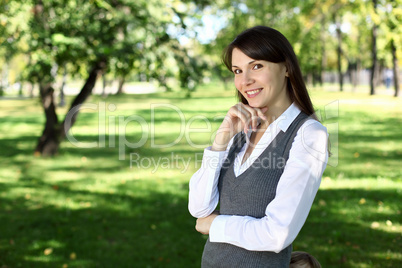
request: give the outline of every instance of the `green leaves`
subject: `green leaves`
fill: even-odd
[[[53,45],[82,45],[83,41],[81,38],[75,37],[68,37],[64,35],[61,33],[56,33],[52,35],[51,38]]]

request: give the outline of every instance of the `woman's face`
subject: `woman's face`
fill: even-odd
[[[288,76],[286,68],[283,63],[274,63],[262,60],[256,60],[249,57],[238,48],[234,48],[232,52],[232,70],[234,74],[234,82],[237,89],[247,100],[250,106],[257,108],[261,108],[265,107],[272,108],[274,107],[279,108],[288,107],[290,104],[290,99],[287,93],[287,84],[286,77]]]

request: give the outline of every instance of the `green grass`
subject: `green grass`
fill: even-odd
[[[194,230],[195,221],[187,212],[188,180],[199,166],[202,151],[209,143],[222,117],[235,100],[231,91],[224,91],[220,85],[214,84],[198,88],[191,99],[186,99],[178,92],[143,95],[110,96],[107,100],[93,95],[87,104],[94,104],[82,110],[72,131],[73,137],[87,145],[97,141],[97,148],[80,148],[67,140],[62,143],[59,154],[53,158],[34,157],[33,152],[44,121],[42,110],[37,99],[1,100],[0,127],[0,267],[199,267],[205,237]],[[308,251],[318,258],[323,267],[399,267],[402,262],[401,220],[402,172],[400,161],[402,157],[402,101],[388,96],[369,97],[365,94],[348,92],[343,93],[314,90],[311,94],[319,114],[332,135],[332,151],[334,155],[324,174],[321,186],[306,223],[293,245],[294,250]],[[58,109],[59,115],[66,114],[66,109]],[[155,166],[152,161],[159,161],[159,165]],[[171,143],[175,146],[163,146]]]

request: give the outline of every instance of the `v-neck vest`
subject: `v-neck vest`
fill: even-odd
[[[269,203],[275,198],[277,185],[286,165],[291,147],[298,130],[304,122],[308,119],[308,115],[302,112],[293,120],[286,132],[280,131],[274,139],[249,168],[237,177],[234,172],[234,166],[235,158],[246,142],[246,138],[244,133],[239,133],[234,137],[234,141],[224,162],[221,168],[218,185],[219,195],[220,214],[225,215],[252,216],[250,217],[261,218],[266,215],[266,209]],[[208,240],[205,246],[202,261],[202,267],[212,267],[216,268],[221,267],[240,267],[245,268],[250,267],[270,267],[274,268],[289,267],[290,257],[292,247],[290,245],[278,253],[263,251],[251,251],[226,243],[213,243]]]

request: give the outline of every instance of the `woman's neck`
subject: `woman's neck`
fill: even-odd
[[[268,125],[275,121],[278,118],[291,106],[292,102],[289,100],[289,101],[282,105],[270,107],[265,113],[264,115],[266,116]]]

